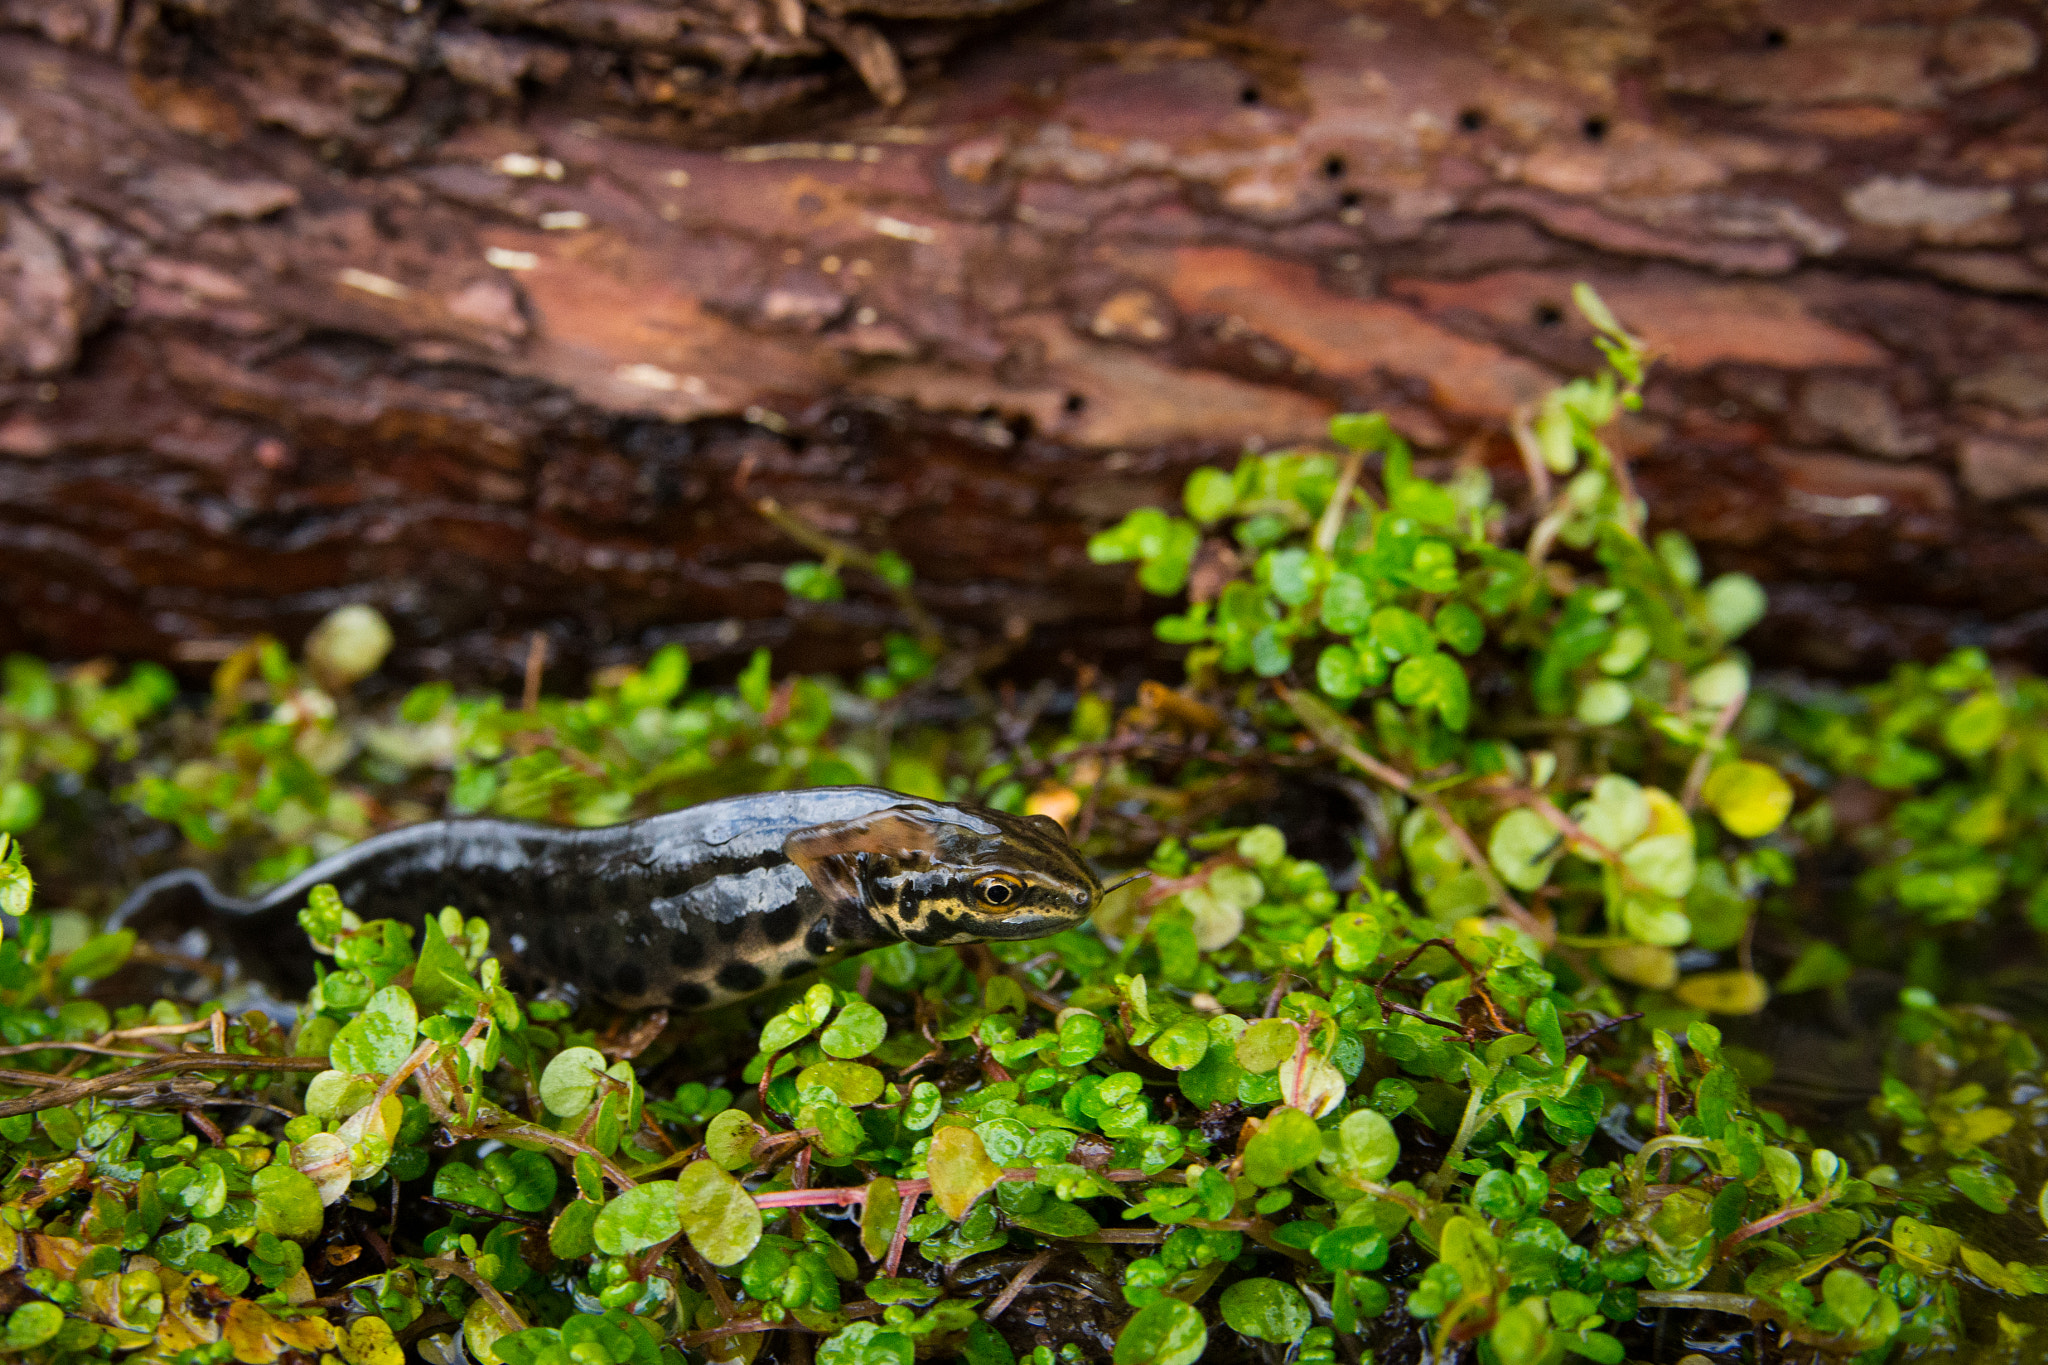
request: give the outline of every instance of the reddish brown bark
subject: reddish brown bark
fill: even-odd
[[[848,666],[891,612],[882,592],[786,613],[778,567],[799,552],[748,508],[770,494],[829,530],[909,557],[936,613],[959,630],[1047,655],[1130,652],[1147,639],[1125,574],[1086,563],[1085,534],[1136,504],[1172,497],[1192,463],[1315,436],[1331,411],[1381,406],[1428,451],[1517,467],[1505,429],[1518,405],[1595,359],[1567,295],[1584,278],[1664,353],[1646,410],[1623,433],[1657,514],[1774,589],[1761,647],[1779,660],[1850,670],[1972,639],[2048,665],[2048,115],[2038,7],[1966,0],[1595,7],[1285,0],[1243,8],[1074,0],[1012,12],[977,0],[889,0],[810,8],[796,0],[407,0],[381,6],[337,0],[0,0],[0,387],[0,642],[56,654],[158,654],[269,629],[292,635],[333,603],[367,596],[395,620],[407,669],[514,674],[537,627],[578,663],[681,639],[706,658],[770,644],[793,666]]]

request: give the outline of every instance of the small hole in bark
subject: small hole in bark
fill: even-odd
[[[1780,49],[1786,46],[1788,41],[1788,36],[1783,29],[1774,28],[1767,31],[1763,37],[1764,47],[1771,49]]]
[[[1341,155],[1332,154],[1325,159],[1322,168],[1323,174],[1329,179],[1339,179],[1346,173],[1347,163]]]
[[[1078,414],[1085,409],[1087,401],[1084,395],[1076,392],[1070,392],[1065,397],[1063,405],[1064,411],[1069,414]]]
[[[1542,327],[1554,327],[1563,321],[1563,311],[1554,304],[1545,302],[1537,304],[1533,311],[1532,317],[1535,324]]]
[[[1260,103],[1261,95],[1257,86],[1247,85],[1240,90],[1239,98],[1241,103],[1248,106]]]
[[[1477,132],[1485,126],[1487,120],[1484,111],[1477,108],[1467,108],[1458,115],[1458,125],[1465,132]]]
[[[1582,125],[1582,133],[1587,140],[1595,142],[1603,140],[1608,131],[1608,121],[1602,116],[1594,115],[1585,119]]]
[[[1338,200],[1340,207],[1351,208],[1359,206],[1362,201],[1361,195],[1356,190],[1346,190],[1339,195]]]

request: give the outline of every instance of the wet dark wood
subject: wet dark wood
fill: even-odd
[[[1594,358],[1566,296],[1584,278],[1665,353],[1646,409],[1623,434],[1657,514],[1774,590],[1759,647],[1780,661],[1852,671],[1970,639],[2048,666],[2048,112],[2039,8],[2007,3],[1768,3],[1714,11],[1505,3],[1483,22],[1461,7],[1285,0],[1258,6],[907,0],[684,3],[0,0],[0,646],[193,658],[261,629],[294,636],[335,603],[366,597],[395,621],[401,669],[514,680],[536,628],[570,665],[630,657],[673,638],[715,661],[767,643],[792,667],[852,667],[894,616],[882,591],[787,611],[778,575],[800,551],[748,509],[770,495],[836,534],[905,553],[952,629],[1041,659],[1143,650],[1142,604],[1122,572],[1086,562],[1085,536],[1133,505],[1172,497],[1192,464],[1313,437],[1333,410],[1381,406],[1428,452],[1517,468],[1504,430],[1516,407]]]

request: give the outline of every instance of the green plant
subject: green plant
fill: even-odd
[[[1737,641],[1763,609],[1755,583],[1704,576],[1682,537],[1645,537],[1643,511],[1601,432],[1644,382],[1641,349],[1588,295],[1611,370],[1554,394],[1525,423],[1530,505],[1516,513],[1476,468],[1427,473],[1383,419],[1339,418],[1332,453],[1278,452],[1190,478],[1181,514],[1141,509],[1090,547],[1177,603],[1158,631],[1186,648],[1187,681],[1122,695],[1084,678],[1069,710],[981,708],[967,724],[919,726],[913,705],[946,686],[937,637],[913,620],[915,659],[854,691],[831,679],[774,678],[762,653],[732,690],[692,689],[680,649],[523,708],[429,684],[387,709],[351,697],[379,635],[361,613],[315,637],[299,661],[260,641],[222,666],[210,716],[124,730],[135,799],[264,881],[371,826],[444,810],[599,823],[751,788],[855,779],[1058,815],[1097,858],[1151,869],[1085,928],[1036,943],[878,950],[742,1009],[663,1032],[510,989],[483,925],[451,906],[418,927],[360,921],[324,890],[301,918],[324,970],[290,1027],[207,1003],[107,1003],[135,943],[35,909],[19,850],[0,843],[0,1029],[17,1068],[0,1076],[0,1259],[25,1267],[0,1348],[41,1365],[101,1360],[398,1365],[404,1354],[525,1365],[656,1365],[809,1356],[824,1365],[1083,1360],[1110,1336],[1120,1365],[1243,1359],[1297,1342],[1301,1361],[1464,1354],[1487,1365],[1679,1360],[1684,1339],[1744,1338],[1792,1361],[2022,1360],[2038,1344],[2048,1269],[2031,1259],[2048,1206],[2038,1002],[1991,1010],[1981,992],[2039,980],[2034,890],[2047,768],[2042,684],[1965,654],[1859,694],[1758,695]],[[1815,1030],[1820,1006],[1856,1020],[1872,1080],[1854,1107],[1789,1100],[1760,1022]],[[1255,815],[1285,783],[1343,778],[1359,809],[1351,868]],[[1054,1273],[1099,1294],[1088,1329],[1044,1346],[1017,1328],[1018,1301]],[[823,598],[850,564],[908,594],[907,576],[763,508],[821,557],[789,586]],[[1855,980],[1904,963],[1907,986],[1851,995]],[[1970,974],[1997,925],[2004,973]]]

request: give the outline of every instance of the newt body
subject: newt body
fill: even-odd
[[[311,955],[295,919],[315,886],[330,882],[355,915],[412,923],[449,905],[490,925],[492,949],[523,976],[630,1007],[705,1008],[740,998],[844,956],[900,939],[925,945],[1039,937],[1078,924],[1095,908],[1102,888],[1055,821],[915,798],[878,788],[838,787],[739,796],[617,826],[574,829],[483,819],[434,821],[389,832],[351,846],[255,900],[226,897],[197,871],[172,872],[142,885],[111,920],[151,936],[196,926],[215,932],[251,971],[285,991],[302,991],[312,982]]]

